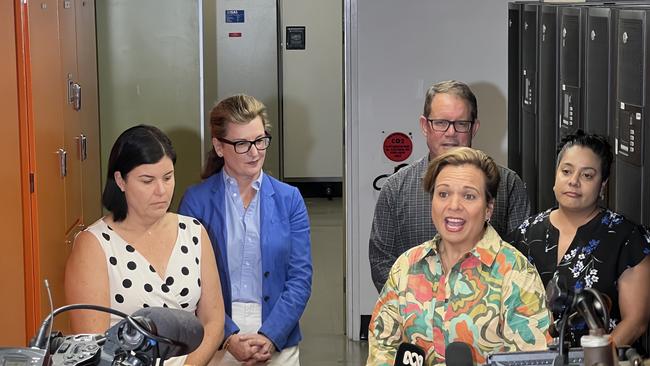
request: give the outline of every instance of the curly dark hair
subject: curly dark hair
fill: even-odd
[[[595,134],[586,134],[583,130],[579,130],[574,134],[568,135],[562,139],[558,147],[558,153],[556,165],[556,170],[564,154],[567,149],[574,146],[582,146],[590,149],[600,158],[601,164],[601,176],[603,181],[607,180],[610,174],[613,157],[611,146],[606,137]]]

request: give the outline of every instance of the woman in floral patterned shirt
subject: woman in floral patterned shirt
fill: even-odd
[[[545,292],[537,271],[515,248],[503,241],[489,223],[499,182],[499,175],[496,163],[481,151],[463,147],[444,153],[432,161],[424,178],[424,186],[432,195],[432,218],[438,233],[433,239],[411,249],[400,256],[394,264],[374,310],[370,328],[368,365],[393,365],[397,349],[401,343],[413,343],[426,351],[426,365],[444,365],[446,344],[460,340],[471,347],[474,364],[483,364],[488,353],[542,349],[546,348],[550,315],[545,306]]]
[[[650,237],[644,229],[616,213],[599,207],[599,198],[604,192],[613,158],[610,146],[605,137],[594,135],[585,135],[581,130],[577,134],[566,137],[559,152],[555,178],[554,192],[559,206],[533,216],[523,222],[519,229],[511,234],[513,245],[523,252],[537,268],[545,285],[555,276],[566,282],[570,289],[578,291],[584,288],[593,288],[607,295],[612,301],[610,320],[611,333],[617,345],[630,345],[646,331],[650,316],[650,245]],[[569,337],[574,345],[579,345],[580,337],[588,332],[585,322],[581,320],[572,321]]]

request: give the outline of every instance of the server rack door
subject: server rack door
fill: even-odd
[[[552,188],[554,183],[556,137],[557,133],[557,96],[558,74],[557,70],[558,58],[558,12],[561,8],[554,5],[541,5],[540,24],[538,35],[539,39],[538,86],[537,146],[538,166],[538,181],[537,192],[529,192],[530,195],[537,194],[537,210],[539,211],[547,209],[555,205],[555,198]]]
[[[632,220],[646,225],[650,224],[648,197],[650,181],[647,156],[648,150],[645,146],[649,133],[646,108],[648,102],[647,83],[647,56],[648,44],[647,23],[648,9],[616,9],[616,37],[615,44],[617,57],[616,66],[617,85],[616,90],[616,108],[615,121],[616,135],[615,156],[616,166],[615,209]]]
[[[583,23],[583,14],[587,9],[584,7],[564,7],[560,9],[560,33],[559,56],[560,71],[559,74],[559,96],[560,113],[559,136],[560,139],[569,134],[575,133],[578,129],[582,127],[581,117],[582,113],[581,95],[582,65],[581,59],[583,55],[583,38],[581,34],[584,30],[585,26]]]
[[[584,100],[583,119],[585,131],[605,136],[609,134],[610,101],[611,87],[613,87],[610,53],[613,32],[611,30],[611,9],[602,7],[587,8],[587,28],[583,35],[585,51],[584,68]]]
[[[613,121],[612,113],[614,90],[613,65],[614,59],[613,44],[614,38],[612,10],[608,7],[591,7],[587,9],[586,20],[587,25],[583,35],[585,51],[583,88],[584,92],[583,115],[584,130],[588,132],[606,136],[613,147],[614,145]],[[614,207],[614,199],[615,195],[611,193],[615,184],[615,175],[612,169],[606,191],[601,204],[605,206]]]
[[[521,106],[520,102],[521,94],[521,86],[519,77],[521,73],[520,32],[522,5],[517,3],[509,3],[508,14],[508,167],[516,172],[520,175],[522,174],[521,139]]]
[[[537,87],[537,83],[538,21],[538,10],[541,6],[537,4],[524,4],[522,17],[521,32],[522,82],[521,86],[522,90],[521,104],[522,108],[521,120],[522,172],[521,177],[528,189],[532,212],[537,211],[537,158]]]

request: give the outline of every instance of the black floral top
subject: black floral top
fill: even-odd
[[[575,236],[559,264],[557,264],[559,231],[550,223],[549,214],[557,208],[552,208],[527,219],[508,237],[509,241],[529,259],[536,266],[545,287],[557,272],[558,277],[565,279],[567,284],[576,291],[586,288],[593,288],[608,296],[612,301],[612,308],[610,314],[610,325],[613,329],[621,318],[618,303],[617,279],[625,270],[638,264],[650,253],[650,234],[642,227],[628,220],[623,216],[609,210],[603,210],[589,222],[578,228]],[[583,320],[571,325],[572,345],[579,346],[580,336],[589,332]],[[557,318],[560,314],[553,314]]]

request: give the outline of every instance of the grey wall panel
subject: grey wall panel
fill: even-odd
[[[343,174],[343,53],[342,30],[342,1],[328,1],[282,0],[282,38],[286,35],[286,26],[306,26],[306,41],[305,50],[288,50],[284,46],[282,56],[283,132],[283,175],[286,180],[308,181],[312,180],[333,181],[341,181]]]
[[[216,39],[217,44],[216,65],[206,65],[206,69],[210,67],[216,68],[217,74],[217,99],[222,99],[237,93],[244,93],[255,97],[263,102],[267,107],[274,139],[266,154],[265,171],[276,177],[280,177],[281,122],[279,117],[277,48],[278,42],[276,34],[277,24],[277,9],[275,0],[258,0],[254,1],[238,0],[218,0],[216,8]],[[226,11],[243,11],[243,21],[226,22]],[[215,30],[206,30],[207,33]]]
[[[172,209],[176,207],[181,196],[187,186],[199,181],[202,151],[201,144],[202,126],[200,72],[200,34],[199,1],[151,0],[132,1],[126,0],[98,1],[96,5],[100,115],[101,134],[102,176],[105,181],[107,162],[111,147],[118,135],[127,128],[140,123],[156,125],[168,134],[172,140],[178,156],[176,167],[176,189]]]

